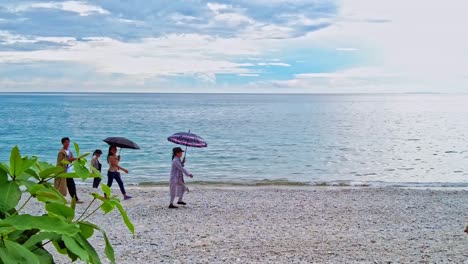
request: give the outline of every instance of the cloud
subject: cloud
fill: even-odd
[[[85,2],[79,1],[65,1],[63,2],[39,2],[35,3],[23,4],[8,7],[6,8],[14,12],[21,12],[28,11],[32,9],[56,9],[71,12],[77,13],[81,16],[87,16],[95,14],[107,15],[110,12],[98,6],[92,5]]]
[[[231,86],[248,91],[258,89],[277,91],[330,92],[357,91],[463,91],[468,84],[466,70],[468,66],[468,40],[463,27],[468,21],[463,11],[468,8],[468,3],[461,0],[454,0],[449,4],[444,2],[416,0],[412,1],[335,0],[257,0],[176,2],[136,0],[128,1],[27,1],[6,1],[0,11],[0,66],[8,75],[0,76],[0,80],[9,80],[9,85],[18,80],[25,88],[34,85],[10,76],[19,74],[22,69],[4,70],[14,64],[31,65],[26,78],[54,86],[52,79],[80,81],[85,72],[104,88],[123,87],[110,80],[115,77],[125,84],[137,83],[143,90],[152,87],[178,87],[188,83],[187,79],[201,87]],[[65,66],[70,71],[59,71],[61,76],[45,76],[32,66],[49,64]],[[73,70],[83,66],[83,75],[73,75]]]
[[[213,80],[215,74],[233,74],[250,73],[249,67],[255,64],[232,62],[234,57],[258,55],[262,53],[261,43],[247,42],[240,39],[223,39],[200,35],[193,34],[189,35],[170,35],[159,38],[149,38],[137,43],[128,43],[106,38],[90,38],[85,41],[72,41],[70,46],[59,49],[28,51],[14,51],[2,52],[0,63],[28,63],[51,62],[65,62],[83,64],[93,67],[98,72],[145,76],[161,76],[188,75],[201,76],[206,80]],[[286,66],[281,63],[277,62],[268,65]]]

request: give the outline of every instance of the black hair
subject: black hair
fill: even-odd
[[[68,137],[64,137],[61,139],[61,143],[64,144],[66,140],[67,141],[70,141],[70,138]]]
[[[102,151],[100,149],[96,149],[93,153],[92,156],[95,156],[97,154],[102,154]]]
[[[109,146],[109,148],[107,157],[107,161],[109,164],[109,159],[111,155],[112,157],[111,149],[115,147],[116,146],[111,146],[113,145]]]
[[[174,160],[175,157],[177,153],[183,152],[181,148],[179,147],[175,147],[174,149],[173,147],[172,154],[172,159],[170,160]]]

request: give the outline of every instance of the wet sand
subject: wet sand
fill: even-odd
[[[133,239],[116,213],[105,215],[99,214],[90,219],[106,229],[116,250],[116,263],[412,263],[468,263],[468,234],[463,232],[468,220],[468,191],[458,190],[416,190],[393,188],[346,188],[269,186],[265,187],[221,187],[191,186],[191,191],[186,196],[187,207],[168,210],[168,189],[161,187],[131,187],[128,192],[135,197],[123,203],[136,227],[136,238]],[[96,235],[92,242],[102,253],[104,245],[100,235]],[[91,201],[83,194],[92,190],[80,186],[79,191],[84,201]],[[67,259],[60,256],[56,259],[58,263],[68,263]]]

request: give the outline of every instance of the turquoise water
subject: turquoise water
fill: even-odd
[[[16,143],[24,154],[35,154],[46,161],[53,162],[60,147],[60,138],[66,136],[79,143],[82,149],[90,152],[97,148],[105,150],[108,146],[101,140],[110,136],[124,136],[140,144],[141,150],[122,150],[122,165],[130,170],[130,174],[124,176],[127,183],[153,183],[167,181],[170,168],[171,149],[174,145],[165,139],[172,133],[189,130],[203,137],[210,145],[205,149],[189,149],[187,167],[194,173],[196,181],[217,182],[228,182],[246,184],[255,182],[268,183],[283,182],[313,184],[361,184],[468,186],[468,96],[434,95],[226,95],[204,94],[0,94],[0,115],[2,119],[0,130],[0,161],[8,161],[9,151]]]

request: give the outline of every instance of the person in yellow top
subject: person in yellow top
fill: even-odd
[[[63,137],[61,141],[63,147],[59,152],[57,158],[57,166],[63,167],[65,172],[72,172],[73,168],[71,163],[77,159],[73,157],[73,154],[69,148],[70,143],[70,139],[67,137]],[[62,178],[58,177],[54,179],[54,186],[62,195],[67,196],[67,188],[68,192],[72,198],[75,197],[77,203],[83,203],[79,199],[77,195],[75,183],[73,178]],[[64,164],[63,162],[65,160],[71,164]]]

